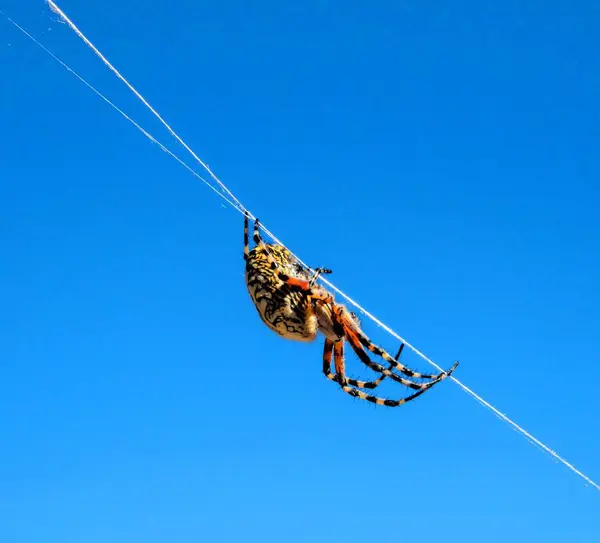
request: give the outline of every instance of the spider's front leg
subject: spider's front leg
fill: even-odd
[[[320,276],[321,275],[329,274],[333,273],[332,270],[325,268],[317,268],[314,270],[314,274],[313,276],[309,282],[309,287],[313,287]]]
[[[249,252],[249,215],[248,211],[245,212],[244,229],[244,260],[246,261],[248,260]]]

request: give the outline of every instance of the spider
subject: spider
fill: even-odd
[[[415,372],[398,361],[404,346],[402,342],[396,357],[392,358],[386,351],[372,342],[361,329],[358,317],[343,305],[336,303],[332,294],[315,283],[320,275],[333,273],[327,268],[317,268],[313,271],[306,268],[284,247],[278,244],[266,244],[261,238],[259,230],[260,224],[257,218],[254,223],[253,239],[256,245],[251,251],[249,245],[249,215],[246,211],[244,225],[244,259],[246,264],[245,279],[249,293],[261,319],[269,328],[284,338],[305,342],[314,341],[320,331],[325,337],[323,360],[323,371],[327,379],[338,383],[344,392],[354,397],[379,405],[396,407],[416,398],[450,375],[458,365],[458,361],[448,370],[436,375]],[[346,377],[344,350],[346,340],[362,363],[380,375],[375,381],[360,381]],[[383,398],[368,394],[359,389],[375,389],[386,377],[416,391],[410,395],[396,400]],[[388,364],[387,368],[371,360],[365,349],[380,357]],[[419,383],[412,379],[426,379],[430,381]],[[331,372],[332,360],[336,373]],[[399,371],[404,377],[392,371]]]

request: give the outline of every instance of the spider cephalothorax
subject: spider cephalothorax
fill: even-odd
[[[458,361],[448,371],[435,375],[418,373],[398,362],[404,343],[400,348],[395,358],[376,345],[362,332],[359,319],[344,306],[335,302],[333,295],[316,284],[318,276],[332,272],[323,268],[308,270],[283,246],[276,244],[265,244],[260,237],[258,219],[254,226],[254,240],[256,245],[250,252],[248,225],[249,217],[246,213],[244,231],[244,257],[246,264],[245,278],[249,293],[263,322],[282,337],[299,341],[313,341],[320,331],[325,337],[323,361],[323,371],[327,378],[338,383],[347,394],[376,404],[395,407],[415,398],[451,374],[457,366]],[[374,381],[360,381],[348,378],[345,373],[344,348],[346,340],[362,362],[381,375]],[[385,399],[367,394],[359,389],[375,389],[386,377],[416,391],[412,395],[396,400]],[[365,349],[387,361],[387,368],[371,360]],[[428,379],[420,383],[411,379]],[[335,374],[331,370],[332,360],[335,367]],[[396,370],[406,377],[397,374],[392,370]]]

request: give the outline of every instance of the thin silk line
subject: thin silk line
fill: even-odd
[[[103,95],[10,18],[2,13],[8,20],[76,77],[128,120],[148,138],[175,159],[233,207],[241,213],[245,213],[247,209],[175,132],[150,105],[134,87],[119,73],[52,0],[47,0],[49,5],[95,53],[128,87],[165,126],[169,131],[190,153],[206,170],[224,191],[230,196],[231,200],[200,176],[189,166],[146,131]],[[497,417],[506,422],[519,432],[531,443],[546,452],[599,491],[600,486],[579,470],[476,393],[453,376],[449,376],[451,380],[455,382],[459,387],[485,407],[492,411]],[[376,317],[322,276],[322,281],[391,335],[405,344],[419,356],[440,371],[445,371],[438,365]],[[264,231],[277,243],[283,245],[273,234],[263,227]],[[296,255],[292,253],[300,262],[306,266]]]
[[[1,14],[11,23],[25,35],[80,81],[107,103],[138,129],[144,135],[153,143],[159,146],[161,150],[168,154],[183,166],[218,195],[235,208],[236,207],[233,201],[219,191],[198,173],[153,136],[87,81],[79,74],[53,53],[34,37],[5,13],[0,11]]]
[[[65,21],[69,26],[94,52],[103,62],[144,104],[159,120],[167,129],[204,168],[219,185],[236,203],[239,207],[245,211],[244,207],[238,199],[234,195],[216,176],[210,169],[194,152],[160,115],[146,100],[119,72],[86,37],[59,7],[51,0],[47,0],[49,7]]]

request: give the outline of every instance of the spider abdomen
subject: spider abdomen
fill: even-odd
[[[291,288],[280,280],[276,272],[272,269],[264,250],[256,246],[248,255],[246,262],[246,272],[245,277],[248,290],[261,319],[268,327],[284,338],[300,341],[311,341],[315,339],[318,331],[318,321],[309,298],[305,293]],[[284,273],[297,277],[300,273],[291,254],[280,246],[274,245],[268,245],[269,251]]]

